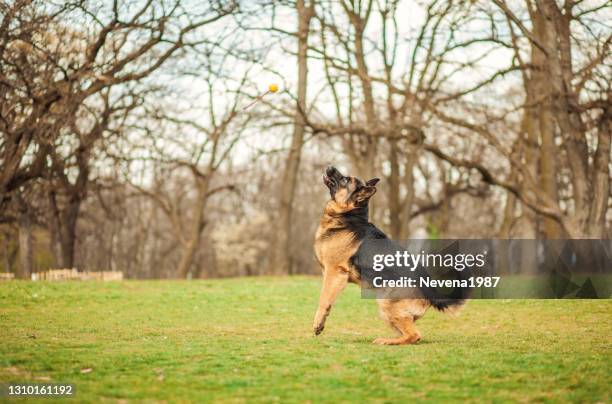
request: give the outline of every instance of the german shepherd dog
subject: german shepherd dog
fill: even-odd
[[[380,179],[374,178],[365,182],[353,176],[345,176],[334,167],[328,167],[323,176],[323,181],[329,190],[331,199],[327,202],[315,238],[315,254],[323,272],[323,284],[313,326],[315,336],[323,331],[326,319],[336,298],[349,282],[360,284],[362,267],[356,264],[362,242],[367,239],[387,239],[386,235],[368,220],[368,204],[370,199],[376,192],[376,185]],[[422,336],[415,326],[415,321],[424,315],[427,309],[432,306],[441,311],[460,307],[465,300],[442,298],[426,291],[418,291],[415,299],[377,299],[380,314],[400,335],[395,338],[377,338],[372,343],[382,345],[396,345],[417,343]]]

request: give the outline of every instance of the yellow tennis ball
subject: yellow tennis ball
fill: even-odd
[[[276,84],[270,84],[268,88],[270,92],[274,93],[278,91],[278,85]]]

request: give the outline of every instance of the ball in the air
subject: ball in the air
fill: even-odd
[[[274,93],[278,91],[278,85],[276,84],[270,84],[268,88],[270,92]]]

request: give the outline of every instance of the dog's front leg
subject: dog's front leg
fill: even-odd
[[[315,335],[319,335],[323,331],[325,322],[333,304],[340,293],[347,285],[349,276],[347,271],[341,268],[325,268],[323,276],[323,284],[320,296],[318,309],[315,315],[313,327]]]

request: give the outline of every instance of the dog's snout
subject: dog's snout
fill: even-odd
[[[325,171],[327,176],[332,177],[333,177],[337,170],[336,168],[332,166],[328,166]]]

